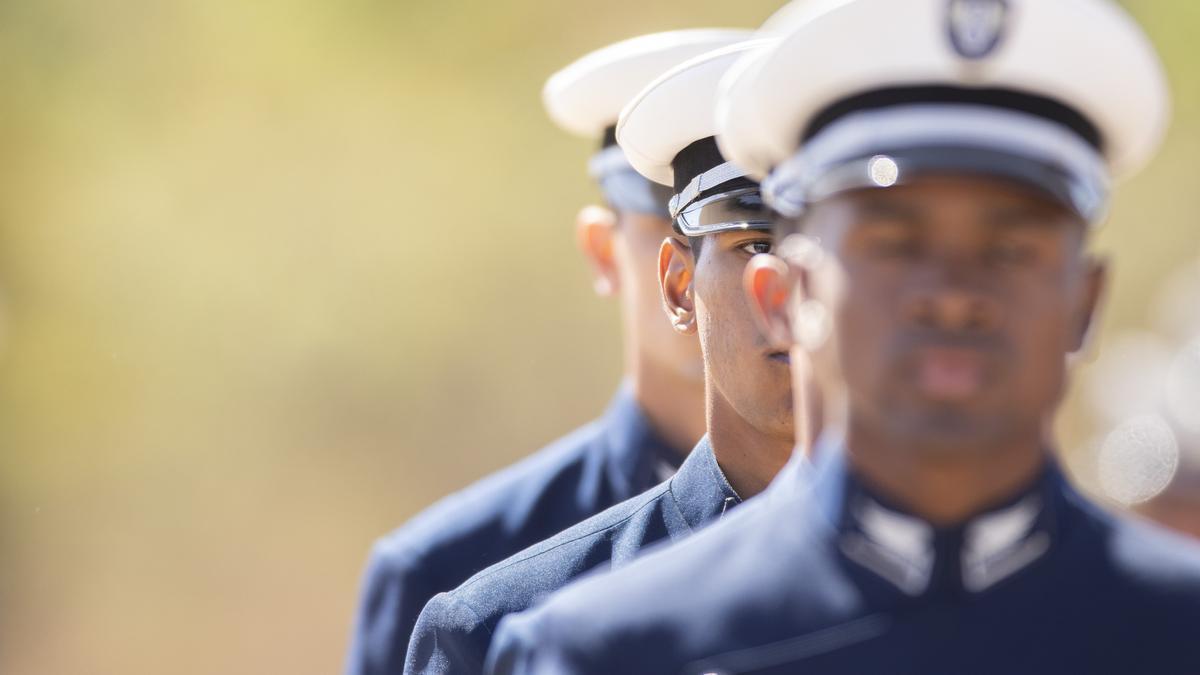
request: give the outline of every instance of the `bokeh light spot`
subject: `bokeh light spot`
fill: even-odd
[[[1099,452],[1098,463],[1100,484],[1105,493],[1114,500],[1129,505],[1145,502],[1162,492],[1171,482],[1179,467],[1179,447],[1172,429],[1161,416],[1150,414],[1132,418],[1117,426],[1105,439]]]
[[[888,156],[880,155],[872,158],[869,163],[869,172],[871,180],[877,185],[881,187],[889,187],[895,185],[899,177],[899,168],[895,160]]]

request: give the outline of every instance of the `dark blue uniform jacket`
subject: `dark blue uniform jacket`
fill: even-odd
[[[706,436],[671,479],[645,493],[617,505],[483,571],[453,591],[437,595],[422,611],[411,640],[405,673],[474,675],[481,672],[494,628],[505,615],[527,609],[541,597],[561,587],[585,572],[620,566],[634,558],[643,547],[655,542],[676,541],[714,520],[740,501],[721,471]]]
[[[624,569],[570,586],[532,610],[503,620],[488,657],[489,672],[567,675],[587,673],[655,674],[694,673],[953,675],[964,674],[1179,675],[1200,673],[1200,551],[1196,544],[1146,523],[1100,511],[1071,488],[1051,460],[1034,485],[956,528],[936,528],[877,497],[851,474],[840,451],[810,475],[811,487],[781,500],[756,500],[702,533],[664,551],[649,553]]]
[[[628,387],[622,387],[604,416],[518,463],[438,502],[375,544],[366,573],[346,670],[349,675],[378,675],[402,673],[409,638],[419,612],[434,594],[455,588],[473,574],[576,523],[647,490],[662,480],[664,463],[678,463],[679,453],[669,448],[654,433]]]

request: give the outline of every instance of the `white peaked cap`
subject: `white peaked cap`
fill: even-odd
[[[1103,162],[1112,178],[1123,179],[1140,169],[1157,151],[1169,121],[1169,94],[1163,68],[1149,39],[1126,12],[1109,0],[799,0],[777,24],[787,32],[776,44],[749,55],[725,76],[717,110],[718,138],[724,156],[760,179],[795,153],[816,117],[832,105],[857,95],[881,89],[934,86],[976,89],[1009,90],[1054,101],[1082,116],[1100,135]]]
[[[720,81],[730,67],[748,52],[771,42],[767,39],[753,39],[722,47],[693,58],[674,67],[653,81],[632,100],[622,113],[617,126],[617,140],[632,167],[646,178],[664,185],[673,185],[674,175],[672,163],[681,150],[699,140],[712,137],[716,134],[716,107]]]
[[[646,35],[625,40],[590,53],[551,76],[543,88],[543,102],[550,117],[558,126],[573,134],[597,137],[616,122],[621,110],[643,87],[670,68],[699,54],[746,39],[752,35],[752,31],[744,29],[688,29]]]

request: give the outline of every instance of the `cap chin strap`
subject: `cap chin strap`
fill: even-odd
[[[672,219],[676,218],[701,195],[704,191],[735,179],[745,177],[747,172],[729,162],[726,162],[704,172],[692,179],[684,189],[670,200],[669,207],[669,212]]]

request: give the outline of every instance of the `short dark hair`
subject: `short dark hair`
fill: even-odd
[[[688,236],[687,239],[688,244],[692,251],[694,260],[699,260],[701,248],[704,237],[702,236]]]

